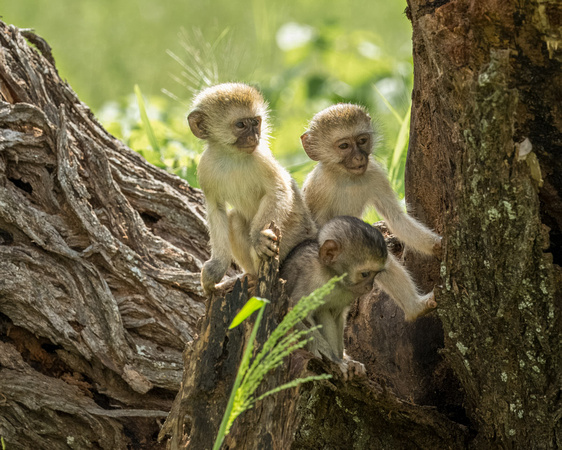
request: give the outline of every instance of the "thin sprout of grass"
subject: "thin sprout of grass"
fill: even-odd
[[[312,338],[311,334],[320,327],[316,326],[306,329],[299,329],[291,331],[296,325],[307,317],[312,311],[325,302],[325,298],[345,275],[335,277],[326,284],[300,300],[286,315],[281,322],[273,331],[251,363],[251,354],[254,349],[254,343],[258,328],[261,322],[267,300],[254,297],[249,300],[232,322],[231,328],[238,325],[255,311],[259,311],[243,355],[226,410],[223,417],[213,450],[218,450],[222,444],[236,418],[245,411],[253,407],[257,401],[282,390],[292,388],[304,382],[326,380],[332,376],[326,374],[297,379],[291,381],[268,391],[256,398],[254,394],[268,373],[281,365],[286,357],[296,350],[305,347]]]
[[[152,127],[146,111],[145,103],[139,86],[135,84],[134,91],[136,96],[140,114],[142,123],[152,148],[158,154],[161,161],[163,162],[163,158],[161,152],[161,150],[156,138],[154,131]]]

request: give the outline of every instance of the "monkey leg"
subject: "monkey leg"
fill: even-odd
[[[339,315],[335,317],[335,321],[337,336],[336,342],[337,344],[337,354],[344,358],[345,353],[344,350],[344,337],[345,321],[349,308],[344,309]]]
[[[250,224],[235,210],[228,211],[229,229],[229,237],[233,256],[238,265],[248,274],[257,275],[257,268],[255,265],[251,255],[251,249],[252,247],[249,234],[250,228]]]
[[[201,283],[203,290],[205,294],[209,295],[216,290],[216,285],[222,278],[226,272],[231,261],[225,261],[218,259],[211,259],[204,263],[201,272]]]
[[[396,259],[393,255],[389,253],[386,266],[384,271],[380,272],[375,279],[377,283],[400,307],[404,311],[406,320],[411,321],[415,319],[429,309],[437,307],[432,294],[420,296],[414,283],[407,271]]]

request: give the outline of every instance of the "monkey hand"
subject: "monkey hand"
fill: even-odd
[[[206,262],[203,266],[201,273],[201,284],[204,291],[206,295],[210,295],[214,291],[216,290],[216,285],[222,278],[226,272],[227,268],[223,262],[219,260],[215,259],[211,259]]]
[[[255,250],[259,258],[262,259],[270,258],[277,254],[279,250],[278,239],[274,232],[268,228],[261,231],[258,240],[257,244],[255,246]]]

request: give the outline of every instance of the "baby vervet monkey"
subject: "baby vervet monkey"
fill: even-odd
[[[319,162],[305,180],[303,188],[303,196],[318,226],[322,225],[332,218],[341,215],[362,216],[367,205],[374,205],[376,209],[384,218],[391,231],[409,247],[425,254],[440,257],[441,249],[441,237],[404,212],[382,168],[371,156],[374,143],[373,128],[370,117],[364,108],[351,104],[337,104],[326,109],[315,115],[310,123],[309,128],[301,137],[303,148],[310,158]],[[428,309],[436,307],[433,292],[421,297],[409,274],[393,255],[389,254],[386,270],[377,278],[377,282],[396,302],[404,311],[406,320],[412,320]]]
[[[280,277],[287,280],[286,289],[292,304],[322,286],[335,276],[346,275],[327,297],[326,302],[307,317],[311,325],[321,325],[319,333],[325,342],[315,337],[308,348],[318,356],[322,353],[339,363],[361,365],[349,359],[344,352],[344,332],[346,316],[351,303],[357,298],[371,291],[375,280],[385,272],[388,254],[386,244],[380,231],[357,218],[348,216],[339,216],[327,222],[320,230],[317,239],[304,241],[288,255],[280,270]]]
[[[273,157],[269,148],[268,106],[260,93],[253,87],[239,83],[225,83],[205,89],[194,98],[192,111],[187,117],[193,135],[207,142],[198,167],[198,179],[206,199],[208,224],[210,233],[211,259],[204,264],[201,274],[202,287],[207,294],[213,291],[228,269],[233,257],[246,273],[256,276],[260,259],[272,256],[278,249],[281,262],[292,248],[304,240],[315,236],[316,228],[296,184],[289,174]],[[282,237],[279,248],[275,234],[266,227],[273,221],[281,229]]]

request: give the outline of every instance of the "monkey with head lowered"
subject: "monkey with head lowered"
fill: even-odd
[[[295,182],[284,168],[273,158],[268,145],[269,130],[267,105],[261,94],[254,88],[240,83],[225,83],[205,89],[195,97],[192,110],[188,117],[189,126],[194,135],[207,143],[198,166],[198,179],[206,199],[208,224],[210,235],[211,259],[204,263],[201,274],[202,287],[207,294],[213,291],[226,272],[233,258],[246,273],[256,276],[260,260],[271,256],[278,250],[281,262],[292,248],[304,240],[315,236],[316,228]],[[266,227],[273,221],[281,229],[282,237],[279,248],[275,234]]]
[[[332,218],[341,215],[361,217],[367,205],[374,205],[376,209],[384,218],[387,225],[395,235],[409,247],[428,255],[439,256],[441,251],[441,237],[404,212],[393,191],[384,171],[375,161],[371,155],[374,143],[373,128],[370,117],[364,108],[351,104],[336,104],[316,114],[311,121],[308,130],[300,137],[303,147],[308,156],[318,163],[305,180],[303,188],[303,196],[318,226],[322,225]],[[408,273],[392,254],[388,254],[387,268],[377,279],[377,284],[394,299],[404,312],[406,320],[412,320],[436,305],[432,292],[421,297]]]
[[[307,240],[294,248],[281,266],[280,277],[287,280],[286,289],[293,303],[322,286],[335,276],[346,274],[329,295],[324,304],[315,310],[308,319],[311,325],[321,325],[319,333],[324,340],[315,338],[309,346],[310,350],[318,356],[323,353],[331,359],[344,364],[351,362],[344,353],[344,332],[346,316],[351,303],[357,298],[371,291],[375,280],[385,272],[388,254],[386,244],[380,231],[355,217],[340,216],[330,220],[322,226],[316,240]]]

